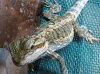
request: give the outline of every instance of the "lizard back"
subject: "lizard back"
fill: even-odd
[[[54,21],[56,22],[50,23],[49,22],[46,30],[46,34],[45,37],[46,39],[49,43],[49,49],[53,49],[54,51],[62,48],[67,45],[72,41],[74,35],[73,26],[73,21],[74,23],[73,19],[73,15],[72,17],[69,13],[66,17],[64,16],[60,17],[59,16],[57,20]],[[64,20],[61,20],[62,19]]]

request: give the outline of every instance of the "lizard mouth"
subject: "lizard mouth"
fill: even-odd
[[[42,54],[44,54],[48,49],[48,42],[45,42],[44,46],[42,46],[42,47],[35,50],[36,51],[32,50],[28,53],[26,54],[24,59],[20,62],[20,65],[24,65],[35,61],[40,58],[41,58]]]

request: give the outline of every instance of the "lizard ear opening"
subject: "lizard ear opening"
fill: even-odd
[[[34,49],[35,46],[33,45],[32,44],[31,49]]]

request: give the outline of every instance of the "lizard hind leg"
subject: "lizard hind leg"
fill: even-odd
[[[99,42],[100,40],[100,38],[97,38],[92,35],[92,31],[87,28],[88,27],[81,25],[83,26],[81,26],[77,24],[76,23],[74,29],[75,27],[75,32],[81,37],[85,38],[86,40],[87,41],[91,43],[93,43],[93,41],[95,41]]]
[[[68,74],[68,73],[65,63],[64,59],[58,54],[55,52],[51,50],[48,50],[47,53],[48,53],[60,63],[60,68],[61,74]]]

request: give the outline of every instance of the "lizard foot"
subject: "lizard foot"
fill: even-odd
[[[91,43],[93,43],[93,41],[95,41],[99,42],[100,40],[100,38],[97,38],[92,35],[93,34],[87,33],[86,40],[87,41]]]
[[[54,0],[54,3],[50,3],[46,0],[44,3],[47,5],[45,6],[50,8],[50,12],[53,13],[57,13],[61,11],[61,5],[58,4],[56,0]]]
[[[97,38],[92,35],[92,31],[87,28],[88,27],[81,25],[83,26],[75,25],[75,30],[77,34],[81,37],[85,38],[86,40],[87,41],[91,43],[93,43],[93,41],[95,41],[99,42],[100,40],[100,38]]]
[[[82,30],[83,28],[84,34],[83,32],[84,36],[84,37],[86,40],[87,41],[91,43],[93,43],[93,41],[95,41],[99,42],[100,40],[100,38],[98,38],[94,37],[91,33],[93,32],[90,30],[85,26],[81,26]]]

